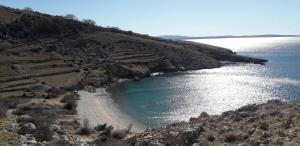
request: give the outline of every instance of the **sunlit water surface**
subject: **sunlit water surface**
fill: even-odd
[[[120,106],[121,110],[128,114],[133,118],[147,126],[155,127],[165,125],[173,122],[187,120],[191,117],[199,116],[201,112],[205,111],[211,114],[219,114],[225,111],[236,109],[244,105],[252,103],[262,103],[272,99],[280,99],[290,101],[300,100],[300,38],[294,37],[289,38],[279,37],[275,38],[242,38],[210,39],[189,40],[224,47],[231,49],[239,54],[267,59],[270,61],[265,65],[246,64],[240,63],[227,65],[219,68],[167,74],[146,78],[138,82],[131,82],[119,85],[111,89],[114,101]]]

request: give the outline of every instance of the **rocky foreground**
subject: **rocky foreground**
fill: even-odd
[[[215,146],[228,145],[251,146],[275,145],[294,146],[300,146],[300,103],[288,103],[277,100],[273,100],[261,105],[248,105],[234,111],[229,111],[225,112],[220,115],[209,115],[204,112],[197,118],[192,118],[187,122],[176,123],[169,125],[166,127],[147,131],[137,135],[127,140],[138,146],[153,145],[187,146],[191,145],[196,146],[208,146],[210,145]]]

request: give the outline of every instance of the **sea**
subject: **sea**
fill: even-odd
[[[238,109],[240,107],[249,104],[255,104],[264,103],[272,99],[280,99],[289,102],[300,101],[300,37],[260,37],[256,38],[229,38],[207,39],[193,39],[188,41],[198,42],[228,48],[241,55],[267,59],[268,61],[265,65],[241,63],[228,63],[219,68],[161,74],[157,73],[138,81],[129,81],[113,87],[110,89],[112,99],[118,106],[122,112],[130,116],[131,118],[147,127],[155,128],[164,126],[171,123],[188,120],[192,117],[198,117],[203,112],[210,114],[220,114],[225,111]]]

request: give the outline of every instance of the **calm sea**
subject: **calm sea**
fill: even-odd
[[[187,120],[191,117],[197,117],[201,112],[205,111],[210,114],[219,114],[225,111],[236,109],[247,104],[256,103],[262,103],[272,99],[280,99],[288,101],[293,101],[300,100],[300,37],[276,37],[272,38],[237,38],[215,39],[209,39],[189,40],[224,47],[231,49],[239,54],[266,59],[270,61],[265,65],[260,65],[239,63],[226,65],[220,68],[165,74],[146,78],[138,82],[130,82],[114,87],[112,96],[114,101],[118,104],[122,111],[126,113],[139,122],[151,127],[156,127],[179,121]]]

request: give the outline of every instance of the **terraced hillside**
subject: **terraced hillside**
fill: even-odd
[[[1,52],[0,59],[0,70],[1,68],[0,77],[0,86],[1,98],[14,97],[20,96],[31,97],[41,96],[43,97],[54,96],[50,94],[54,87],[58,89],[63,88],[70,88],[78,84],[81,79],[81,73],[79,69],[74,68],[72,64],[67,62],[60,58],[45,54],[37,53],[31,50],[38,50],[42,48],[42,46],[30,44],[19,44]]]
[[[58,16],[53,16],[27,11],[22,11],[10,8],[0,7],[0,17],[1,55],[1,68],[0,77],[2,98],[10,96],[34,96],[33,87],[40,86],[60,89],[81,88],[85,85],[101,86],[117,78],[138,78],[149,75],[154,72],[160,72],[184,70],[211,68],[219,67],[221,65],[218,61],[223,60],[260,63],[265,61],[257,59],[238,56],[228,49],[201,44],[188,42],[176,42],[119,30],[112,28],[105,28],[83,23],[73,20],[68,20]]]

